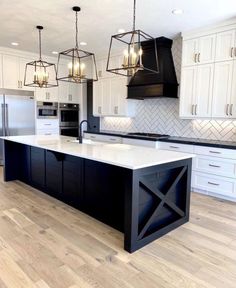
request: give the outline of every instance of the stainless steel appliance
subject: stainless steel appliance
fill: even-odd
[[[31,135],[35,134],[35,111],[34,92],[32,91],[21,90],[7,89],[0,89],[0,136],[8,136],[27,135]],[[3,144],[0,140],[0,165],[3,165]]]
[[[37,104],[37,118],[40,119],[51,119],[58,118],[58,103],[54,102],[44,102],[38,101]]]
[[[59,110],[59,116],[60,130],[60,134],[65,136],[78,137],[79,123],[79,104],[72,104],[64,103],[60,103]]]

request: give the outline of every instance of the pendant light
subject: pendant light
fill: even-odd
[[[27,86],[34,87],[47,88],[54,87],[58,86],[58,82],[56,79],[56,68],[55,64],[47,62],[42,60],[41,49],[41,31],[43,30],[43,26],[35,26],[38,30],[39,36],[39,60],[27,63],[25,69],[24,85]]]
[[[111,38],[108,56],[107,67],[106,71],[117,74],[125,76],[130,77],[134,76],[137,71],[142,70],[146,70],[152,73],[159,73],[158,64],[158,60],[156,47],[156,43],[155,39],[146,33],[140,30],[136,30],[136,0],[134,0],[133,13],[133,31],[121,33],[111,36]],[[142,46],[149,47],[145,49],[151,49],[150,48],[154,51],[155,61],[151,63],[146,63],[145,58],[145,50]],[[114,61],[113,55],[118,55],[118,54],[123,56],[119,64],[117,62],[119,61]]]
[[[88,81],[98,81],[96,65],[95,54],[79,49],[78,40],[78,13],[82,9],[76,6],[71,9],[75,12],[76,19],[75,24],[76,31],[75,32],[75,47],[59,53],[58,57],[57,74],[57,80],[69,82],[80,83],[84,83]]]

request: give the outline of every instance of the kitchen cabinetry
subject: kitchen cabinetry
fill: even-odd
[[[236,33],[236,29],[233,29],[218,33],[217,32],[216,41],[216,51],[215,60],[216,62],[220,61],[224,61],[231,60],[236,58],[236,37],[235,39]]]
[[[36,122],[36,135],[59,135],[59,120],[57,119],[37,119]]]
[[[34,90],[34,88],[32,87],[24,86],[25,64],[33,60],[12,55],[3,55],[2,61],[3,81],[3,88],[13,89]]]
[[[0,88],[3,88],[3,80],[2,77],[3,79],[2,75],[3,77],[2,72],[2,60],[3,62],[2,58],[2,54],[0,54]]]
[[[214,62],[215,54],[215,50],[216,34],[211,34],[213,35],[209,35],[197,38],[186,40],[183,41],[183,54],[182,65],[185,66],[189,66],[203,64],[210,63]]]
[[[98,61],[98,74],[99,80],[93,83],[93,112],[94,116],[111,116],[124,117],[128,116],[130,117],[134,116],[135,112],[135,107],[136,101],[127,99],[127,78],[110,73],[106,71],[106,64],[107,59],[103,59]],[[120,65],[121,57],[111,57],[111,63],[112,67],[117,67]]]
[[[99,134],[85,133],[84,132],[84,137],[85,139],[89,139],[93,141],[97,141],[113,143],[122,143],[122,137],[112,136]]]
[[[36,188],[40,189],[44,189],[45,187],[45,154],[44,149],[37,148],[35,147],[31,147],[31,159],[30,163],[31,171],[31,179],[32,185]]]
[[[233,22],[220,25],[204,30],[202,29],[183,34],[183,43],[182,64],[181,79],[180,102],[180,117],[189,119],[198,118],[212,118],[217,119],[221,118],[228,119],[232,119],[236,118],[236,78],[235,74],[236,70],[236,25],[235,20]]]
[[[206,117],[211,117],[212,101],[213,76],[214,66],[213,64],[203,64],[205,65],[193,66],[187,67],[182,69],[181,86],[181,91],[180,114],[181,117],[191,118]]]
[[[53,87],[49,88],[35,88],[35,93],[36,99],[37,101],[48,102],[58,102],[58,87]]]

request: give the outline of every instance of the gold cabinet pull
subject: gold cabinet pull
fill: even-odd
[[[227,104],[226,107],[226,115],[229,116],[229,104]]]
[[[191,114],[194,115],[194,105],[192,103],[192,107]]]
[[[231,104],[230,107],[230,116],[233,116],[233,104]]]
[[[197,103],[195,106],[195,115],[197,115]]]
[[[197,53],[195,53],[194,56],[194,62],[197,63]]]
[[[198,53],[198,62],[200,62],[200,53]]]
[[[231,54],[230,55],[232,59],[234,56],[234,47],[232,47],[231,50]]]

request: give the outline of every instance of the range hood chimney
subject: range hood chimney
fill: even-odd
[[[170,39],[164,37],[156,38],[156,44],[158,60],[159,70],[159,74],[151,73],[148,71],[138,71],[133,78],[132,78],[127,86],[128,88],[128,99],[136,99],[143,100],[149,98],[164,97],[177,98],[178,92],[178,85],[171,49],[173,41]],[[150,67],[151,63],[155,63],[155,46],[153,41],[146,41],[142,42],[143,56],[143,63]]]

